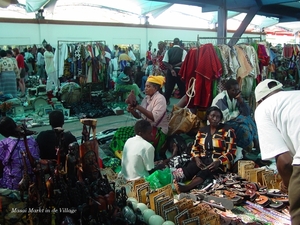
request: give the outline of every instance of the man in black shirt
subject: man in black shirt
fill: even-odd
[[[40,132],[36,139],[37,142],[40,150],[40,158],[43,159],[49,159],[49,160],[53,159],[57,160],[57,155],[56,148],[59,144],[59,141],[56,134],[54,129],[57,128],[62,128],[64,123],[64,116],[62,112],[58,110],[54,110],[56,111],[52,111],[49,115],[49,122],[52,128],[51,130],[48,130]],[[62,142],[62,147],[61,160],[63,166],[65,162],[65,157],[68,152],[68,148],[69,144],[77,141],[75,137],[69,132],[65,132],[63,133]]]
[[[185,94],[185,83],[182,81],[180,76],[178,76],[178,73],[183,62],[187,54],[187,52],[179,46],[179,39],[175,38],[173,42],[173,47],[168,50],[165,54],[163,60],[163,62],[166,66],[168,70],[167,71],[166,81],[165,88],[165,93],[164,95],[168,104],[169,104],[169,100],[173,91],[175,84],[177,84],[180,94],[182,98]]]

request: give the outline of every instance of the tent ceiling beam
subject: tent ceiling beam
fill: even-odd
[[[299,15],[300,9],[299,0],[244,0],[246,1],[240,0],[226,0],[225,2],[227,11],[234,11],[242,13],[246,13],[254,7],[260,7],[260,9],[257,13],[257,15],[261,15],[271,17],[275,17],[279,18],[281,22],[295,21],[300,20]],[[149,0],[152,1],[157,1],[162,2],[160,1],[171,3],[184,4],[193,5],[202,7],[202,13],[209,12],[218,11],[219,7],[223,7],[223,0],[163,0]]]
[[[238,38],[242,36],[242,35],[245,31],[248,26],[254,17],[260,9],[260,7],[258,6],[251,8],[237,30],[236,30],[228,44],[232,46],[236,44],[238,40]]]
[[[261,11],[266,14],[274,14],[278,16],[275,16],[279,18],[279,21],[285,17],[294,18],[298,20],[300,20],[300,16],[299,9],[296,9],[292,7],[285,6],[283,5],[279,7],[275,5],[271,5],[267,6],[262,6]]]
[[[174,4],[169,3],[171,4],[168,4],[164,6],[160,7],[156,9],[144,12],[142,15],[146,16],[147,14],[151,13],[154,18],[155,18],[159,16],[172,6]]]

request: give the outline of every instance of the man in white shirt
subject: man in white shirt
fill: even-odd
[[[282,183],[281,188],[284,192],[288,189],[290,208],[290,212],[292,221],[292,225],[300,225],[300,192],[297,191],[300,185],[300,103],[300,91],[283,91],[281,83],[275,80],[267,79],[258,84],[255,90],[255,94],[257,105],[255,112],[255,119],[257,126],[261,152],[261,156],[263,160],[271,159],[275,157],[278,171],[282,178]]]
[[[169,104],[169,100],[171,96],[175,86],[175,84],[177,84],[181,98],[185,95],[185,85],[184,81],[182,81],[180,76],[178,76],[178,73],[182,64],[185,59],[187,52],[179,46],[179,42],[180,42],[178,38],[175,38],[173,42],[173,47],[166,51],[166,52],[162,61],[166,66],[168,70],[167,71],[166,82],[165,87],[165,91],[164,95],[168,104]]]
[[[121,166],[122,166],[121,174],[123,174],[126,180],[135,180],[149,175],[149,171],[151,171],[154,167],[154,158],[155,150],[151,143],[149,143],[153,140],[152,133],[152,128],[150,122],[145,120],[140,120],[136,122],[134,129],[135,129],[136,136],[128,139],[125,144],[123,149]]]

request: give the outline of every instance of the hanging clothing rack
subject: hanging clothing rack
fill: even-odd
[[[66,44],[81,44],[85,45],[92,44],[96,44],[100,43],[104,45],[106,45],[106,41],[102,40],[92,41],[74,41],[62,40],[58,40],[57,45],[65,43]]]
[[[249,88],[242,88],[244,94],[251,95],[252,86],[257,75],[262,76],[261,68],[265,68],[267,66],[262,64],[262,59],[266,62],[268,61],[262,50],[261,37],[246,37],[238,38],[238,43],[233,45],[226,44],[218,45],[216,41],[221,39],[226,40],[230,40],[230,37],[201,37],[197,34],[197,41],[198,47],[190,49],[181,67],[179,74],[187,83],[191,78],[196,78],[195,90],[197,94],[193,100],[192,98],[191,106],[197,106],[198,108],[205,109],[210,105],[211,101],[219,92],[223,90],[223,81],[230,78],[236,79],[238,76],[240,81],[245,78],[246,82],[245,83]],[[252,45],[253,43],[257,44],[260,51],[260,62],[258,59],[258,51]],[[221,57],[226,60],[218,60]]]
[[[197,46],[199,46],[202,44],[212,43],[214,45],[218,45],[218,40],[223,40],[224,44],[229,38],[229,42],[227,44],[230,46],[232,46],[232,43],[231,41],[232,39],[239,40],[235,43],[237,44],[241,43],[245,43],[249,44],[255,42],[262,41],[262,37],[261,36],[255,37],[236,37],[238,38],[230,37],[200,37],[198,34],[197,36]]]
[[[55,61],[57,72],[58,77],[61,77],[65,75],[65,70],[64,66],[65,64],[65,60],[69,58],[71,64],[76,62],[73,62],[73,59],[76,58],[77,69],[78,70],[74,71],[73,70],[74,78],[83,75],[87,76],[88,73],[87,68],[95,63],[94,60],[98,58],[97,57],[100,52],[96,53],[98,55],[95,55],[94,47],[97,45],[103,46],[104,49],[106,45],[106,41],[102,40],[86,41],[74,41],[62,40],[58,40],[57,44],[57,48],[55,54]],[[72,53],[70,58],[65,52],[70,50],[64,48],[69,47],[69,45],[75,46],[77,48],[73,55],[73,53]],[[85,51],[84,53],[89,53],[89,55],[87,55],[81,56],[81,49],[78,48],[84,45]],[[91,81],[87,81],[90,82],[98,82],[97,78],[95,73],[93,73],[93,77]],[[86,61],[89,57],[93,61],[91,64],[87,65],[87,61]],[[100,61],[100,59],[97,60]]]
[[[197,47],[197,42],[193,41],[188,41],[180,40],[181,43],[184,44],[184,48],[187,50],[188,50],[194,47]],[[173,43],[173,40],[166,40],[163,42],[165,42],[167,47],[169,47],[170,44]]]

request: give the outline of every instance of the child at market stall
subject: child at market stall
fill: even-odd
[[[122,156],[122,162],[121,166],[122,166],[121,174],[123,174],[126,180],[135,180],[144,177],[149,176],[150,173],[154,172],[154,170],[164,166],[163,164],[159,164],[159,166],[155,168],[154,165],[154,158],[155,150],[153,146],[150,142],[151,142],[153,138],[152,133],[152,127],[149,121],[144,120],[140,120],[136,122],[134,128],[135,132],[135,136],[128,139],[125,143]]]

